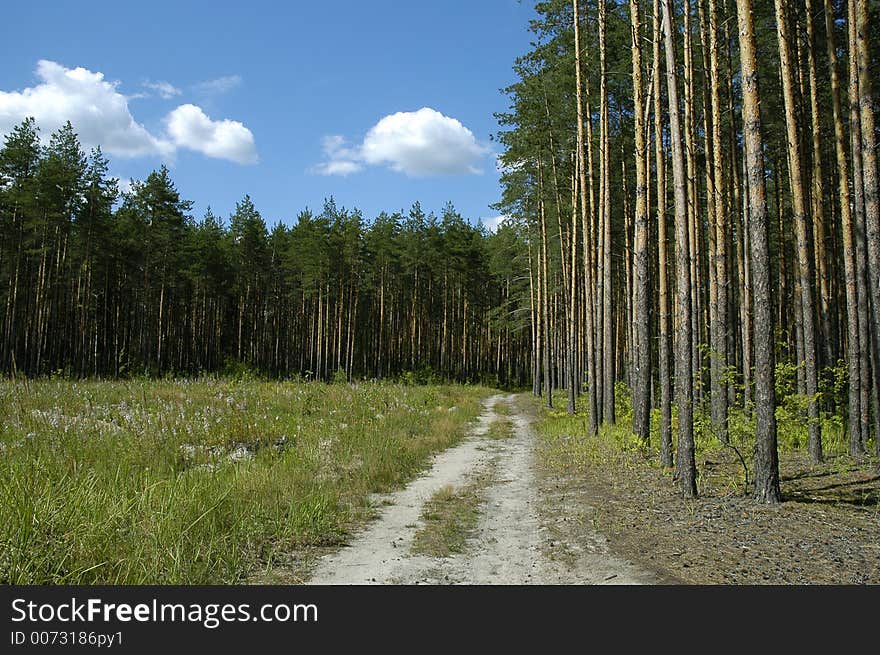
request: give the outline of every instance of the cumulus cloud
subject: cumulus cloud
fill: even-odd
[[[45,139],[67,121],[71,121],[85,149],[99,145],[109,155],[125,157],[154,156],[171,159],[180,148],[190,149],[208,156],[245,164],[254,163],[258,160],[253,133],[240,122],[226,119],[215,120],[206,115],[201,108],[191,104],[184,104],[171,111],[164,119],[166,134],[153,134],[132,116],[128,103],[129,98],[118,91],[118,82],[108,82],[102,72],[93,72],[81,67],[69,69],[55,62],[42,60],[37,63],[36,75],[39,83],[22,91],[0,92],[0,135],[7,134],[26,117],[34,116]],[[145,82],[144,87],[149,88],[166,98],[181,94],[170,82]]]
[[[165,140],[154,136],[130,114],[127,97],[118,92],[116,84],[106,81],[103,74],[82,68],[69,69],[52,61],[42,60],[37,63],[36,73],[39,83],[22,91],[0,92],[0,132],[7,133],[28,115],[35,118],[45,137],[69,120],[74,126],[82,143],[87,147],[99,145],[109,154],[127,157],[147,155],[170,155],[174,147]]]
[[[394,170],[417,176],[436,174],[480,173],[477,163],[487,151],[478,144],[472,132],[455,119],[448,117],[433,109],[425,107],[415,112],[399,112],[385,117],[369,130],[364,140],[362,151],[365,160],[372,164],[388,164]]]
[[[345,139],[340,135],[332,135],[322,138],[322,149],[327,160],[316,166],[314,170],[322,175],[340,175],[344,176],[353,173],[359,172],[363,167],[358,149],[349,147]]]
[[[497,215],[499,216],[484,218],[480,219],[482,224],[486,227],[489,232],[495,232],[501,224],[508,220],[510,217],[506,215]]]
[[[115,177],[116,182],[118,191],[119,191],[120,195],[126,193],[130,193],[132,189],[132,185],[131,178],[127,179]]]
[[[156,92],[162,99],[169,99],[182,93],[181,90],[175,87],[167,81],[152,82],[148,81],[141,84],[143,87]]]
[[[479,164],[489,151],[487,147],[478,143],[473,133],[458,120],[447,116],[431,108],[424,107],[414,112],[398,112],[384,117],[368,131],[362,143],[356,147],[348,147],[341,136],[325,137],[323,146],[326,160],[315,168],[318,172],[324,174],[347,174],[359,171],[366,165],[383,165],[407,175],[420,177],[435,175],[478,174],[482,172]]]
[[[169,137],[176,146],[188,148],[212,157],[229,160],[241,164],[253,164],[258,160],[252,132],[240,122],[226,119],[215,121],[208,117],[200,107],[190,104],[184,104],[172,111],[165,119]]]
[[[214,79],[201,82],[194,86],[194,90],[199,93],[207,95],[218,95],[227,93],[241,84],[242,78],[238,75],[230,75]]]

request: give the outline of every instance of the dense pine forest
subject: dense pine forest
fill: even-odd
[[[528,345],[517,336],[528,318],[507,309],[521,293],[513,258],[516,237],[509,230],[493,236],[465,221],[449,203],[438,218],[414,204],[408,213],[383,213],[368,222],[358,210],[347,210],[328,200],[318,215],[304,209],[290,228],[278,221],[270,230],[249,196],[241,199],[231,217],[216,217],[209,209],[199,221],[190,214],[192,203],[182,198],[165,166],[121,194],[100,149],[84,155],[70,123],[52,135],[46,148],[40,145],[39,126],[27,119],[8,136],[1,154],[3,239],[0,255],[3,313],[2,363],[7,374],[34,376],[58,374],[79,377],[217,373],[317,379],[403,376],[414,381],[490,379],[494,384],[525,384],[528,374]]]
[[[880,218],[878,212],[874,81],[877,77],[876,9],[863,0],[841,3],[674,0],[597,2],[539,2],[533,50],[515,62],[519,80],[507,89],[512,109],[499,116],[504,165],[502,210],[513,218],[528,246],[534,391],[549,401],[559,378],[568,391],[568,412],[583,401],[590,416],[588,433],[615,422],[615,395],[622,380],[632,392],[632,431],[643,444],[659,441],[662,465],[675,467],[675,479],[684,497],[697,495],[693,434],[697,428],[732,446],[731,416],[745,421],[754,443],[754,498],[765,503],[780,500],[776,416],[806,425],[808,450],[814,463],[823,459],[823,426],[845,426],[853,458],[879,446],[880,347]],[[659,409],[659,426],[651,433],[652,409]]]
[[[513,63],[517,81],[505,89],[510,109],[498,115],[502,190],[496,209],[508,218],[492,233],[465,220],[450,203],[436,215],[419,207],[368,217],[328,200],[318,214],[304,209],[289,225],[279,219],[271,229],[248,196],[227,216],[195,216],[163,166],[122,194],[100,149],[85,154],[70,123],[46,138],[28,118],[6,136],[0,156],[0,361],[7,376],[108,377],[253,373],[280,378],[450,380],[528,387],[551,404],[555,388],[567,390],[568,412],[586,411],[588,434],[617,421],[617,394],[632,395],[632,430],[642,444],[659,443],[662,466],[674,468],[682,496],[697,495],[694,429],[705,429],[735,449],[730,417],[742,418],[754,443],[754,496],[760,502],[780,501],[776,417],[806,423],[811,460],[823,460],[823,431],[831,424],[845,429],[852,458],[880,448],[880,214],[878,207],[876,97],[878,7],[867,2],[714,0],[551,1],[537,3],[533,49]]]

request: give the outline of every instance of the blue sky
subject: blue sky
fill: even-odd
[[[499,0],[280,2],[178,2],[139,3],[101,2],[12,3],[4,9],[3,65],[0,69],[0,132],[5,132],[26,114],[36,114],[46,136],[61,119],[70,118],[86,145],[99,141],[110,159],[113,175],[141,179],[165,161],[182,196],[193,201],[197,219],[208,206],[225,218],[247,192],[268,223],[291,223],[304,207],[319,211],[325,197],[333,196],[339,206],[360,208],[370,221],[379,211],[406,209],[418,199],[425,210],[438,212],[448,200],[470,221],[495,216],[489,205],[498,200],[497,145],[489,139],[498,129],[492,112],[506,110],[507,100],[498,90],[513,81],[513,59],[529,50],[528,20],[534,16],[531,1]]]

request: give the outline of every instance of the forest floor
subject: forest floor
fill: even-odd
[[[824,464],[813,466],[803,451],[780,452],[780,468],[783,502],[772,506],[755,504],[744,481],[741,461],[733,451],[715,449],[697,457],[700,498],[686,501],[677,496],[670,471],[665,471],[635,448],[622,447],[620,435],[609,431],[592,440],[558,432],[545,439],[540,458],[545,471],[553,472],[555,493],[566,498],[569,506],[590,506],[592,526],[604,535],[614,555],[654,571],[657,576],[676,584],[880,584],[880,472],[875,458],[858,464],[845,455],[827,455]]]
[[[523,396],[495,395],[484,401],[484,411],[469,436],[461,444],[436,456],[431,469],[404,489],[375,499],[380,506],[377,518],[355,534],[347,546],[327,552],[304,567],[309,584],[653,584],[670,581],[613,555],[601,534],[585,518],[593,511],[585,504],[572,505],[558,490],[537,459],[539,440],[533,428],[534,415],[522,402]],[[578,525],[576,531],[558,527],[565,524]]]

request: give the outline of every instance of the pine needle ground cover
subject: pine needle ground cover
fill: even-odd
[[[266,572],[295,549],[339,544],[351,528],[372,513],[371,495],[399,488],[426,466],[430,455],[461,440],[488,390],[466,386],[409,386],[386,383],[342,384],[205,380],[186,381],[0,381],[0,584],[192,584],[243,583],[256,571]]]
[[[557,529],[577,532],[585,524],[600,531],[615,554],[651,569],[669,583],[705,584],[880,584],[880,476],[876,459],[869,457],[858,463],[848,456],[842,433],[835,433],[831,424],[824,425],[826,460],[820,465],[811,465],[805,442],[805,423],[778,408],[782,504],[764,505],[753,502],[740,457],[733,449],[720,445],[702,411],[695,414],[699,498],[684,501],[674,488],[673,471],[660,468],[658,446],[659,416],[652,416],[652,444],[646,451],[631,432],[631,416],[624,393],[619,394],[617,426],[603,427],[595,438],[587,438],[587,415],[568,416],[563,410],[540,408],[540,399],[532,399],[533,409],[540,418],[536,426],[542,442],[539,448],[542,485],[566,501],[565,514],[552,523]],[[731,441],[751,469],[754,437],[745,418],[732,413]],[[554,398],[556,407],[565,407],[563,393]]]

